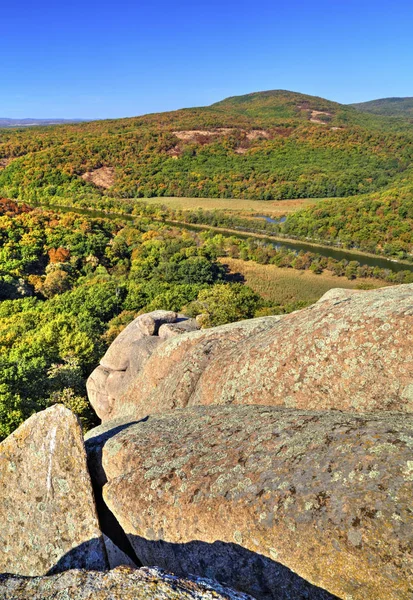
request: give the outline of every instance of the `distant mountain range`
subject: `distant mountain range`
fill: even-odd
[[[248,114],[252,110],[255,116],[263,116],[269,112],[274,112],[274,96],[280,96],[278,105],[275,111],[287,116],[285,109],[301,99],[306,103],[311,98],[311,105],[315,99],[326,108],[336,108],[346,106],[320,98],[282,90],[274,90],[276,91],[261,92],[228,98],[211,106],[221,108],[232,107]],[[391,97],[364,102],[348,104],[347,107],[352,107],[361,112],[390,117],[396,117],[413,118],[413,97]],[[0,128],[43,126],[87,122],[91,119],[44,119],[26,118],[20,119],[0,118]],[[261,105],[257,112],[257,104]],[[244,112],[243,105],[247,105]]]
[[[4,118],[0,118],[0,128],[11,127],[22,127],[39,126],[74,123],[87,121],[84,119],[36,119],[28,118],[20,119]]]
[[[409,117],[413,117],[413,97],[393,97],[389,98],[379,99],[361,103],[356,103],[349,105],[363,112],[386,116]]]

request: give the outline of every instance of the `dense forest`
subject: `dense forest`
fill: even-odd
[[[309,222],[309,212],[299,213],[289,220],[285,230],[290,234],[336,242],[396,257],[407,257],[412,253],[413,238],[404,232],[413,202],[408,183],[412,181],[413,143],[413,124],[408,120],[374,115],[319,98],[281,91],[275,91],[230,98],[209,107],[189,109],[134,118],[25,129],[5,129],[0,132],[0,195],[29,202],[49,202],[56,205],[95,206],[128,199],[170,196],[240,198],[269,200],[295,198],[339,198],[325,205],[326,223]],[[371,234],[383,213],[393,222],[383,243]],[[405,186],[402,199],[393,201],[400,186]]]
[[[364,251],[382,254],[391,257],[413,261],[413,178],[411,183],[401,182],[382,191],[363,196],[342,199],[338,201],[326,201],[319,207],[309,210],[301,211],[288,217],[283,229],[286,234],[323,241],[330,240],[348,248],[358,248]]]
[[[132,227],[106,219],[93,219],[73,214],[59,214],[31,209],[27,206],[18,207],[9,200],[0,204],[0,343],[0,438],[6,435],[33,412],[58,401],[67,404],[79,414],[87,427],[93,418],[85,396],[85,379],[98,362],[108,345],[126,324],[138,314],[159,308],[177,310],[187,306],[190,314],[199,312],[195,304],[191,310],[191,303],[201,302],[204,313],[212,301],[209,323],[214,324],[252,317],[263,303],[257,295],[242,283],[225,283],[225,268],[216,260],[217,250],[213,240],[144,220]],[[220,297],[225,298],[221,308],[216,304]]]
[[[95,422],[85,395],[85,380],[113,339],[136,315],[156,309],[181,310],[194,317],[202,314],[201,325],[211,326],[256,316],[289,312],[305,305],[299,301],[285,305],[272,305],[243,283],[242,277],[228,273],[219,258],[227,257],[320,274],[327,270],[336,276],[348,279],[369,278],[394,282],[413,281],[413,272],[394,273],[361,265],[354,261],[337,261],[306,252],[295,253],[255,239],[226,236],[209,231],[189,231],[171,226],[146,216],[137,217],[133,222],[43,210],[3,199],[0,204],[0,438],[4,437],[33,412],[56,402],[62,402],[73,409],[88,427]]]

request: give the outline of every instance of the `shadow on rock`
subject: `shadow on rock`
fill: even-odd
[[[140,421],[125,421],[114,427],[113,426],[107,429],[102,425],[89,432],[89,437],[85,441],[89,473],[90,473],[95,500],[101,531],[123,552],[139,567],[141,564],[134,551],[127,537],[116,518],[107,506],[103,499],[102,492],[103,485],[107,482],[107,478],[102,466],[102,451],[104,446],[107,441],[128,427],[139,422],[144,422],[147,418]]]
[[[272,559],[246,549],[237,544],[218,541],[211,543],[196,541],[179,544],[162,541],[153,541],[137,536],[126,536],[114,515],[107,507],[102,496],[102,488],[107,480],[102,464],[102,450],[106,443],[118,433],[138,422],[125,418],[102,425],[89,433],[86,440],[89,469],[91,474],[102,532],[108,537],[139,566],[156,566],[183,577],[190,574],[215,580],[229,587],[249,594],[260,600],[337,600],[337,597],[324,590],[313,585],[286,567]]]
[[[136,536],[129,536],[136,553],[143,565],[148,566],[158,566],[179,576],[192,575],[214,579],[231,588],[250,594],[258,600],[337,600],[337,597],[322,589],[311,584],[283,565],[262,555],[248,550],[234,543],[227,543],[218,541],[211,543],[196,541],[180,544],[170,543],[162,541],[152,541]]]
[[[56,564],[47,571],[46,575],[54,575],[76,568],[86,569],[90,568],[96,571],[103,571],[107,570],[102,566],[102,568],[97,568],[96,565],[98,561],[99,551],[101,554],[102,538],[94,538],[77,546],[62,556]],[[88,567],[88,565],[95,565],[92,567]]]

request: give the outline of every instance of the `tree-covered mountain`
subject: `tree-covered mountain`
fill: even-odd
[[[0,135],[0,157],[5,167],[0,174],[0,190],[6,197],[19,197],[26,200],[55,196],[68,198],[105,195],[117,197],[180,196],[268,199],[347,196],[380,189],[411,164],[413,157],[413,127],[403,126],[385,118],[362,114],[354,109],[319,98],[283,91],[273,91],[226,99],[209,107],[189,109],[134,118],[77,124],[25,131],[3,131]],[[93,172],[104,167],[112,174],[100,188],[100,178],[93,182]]]
[[[355,103],[351,105],[358,110],[367,113],[378,115],[409,118],[413,118],[413,97],[392,97],[359,103]]]
[[[383,253],[384,244],[373,235],[365,241],[364,237],[370,230],[375,231],[375,222],[380,219],[380,203],[384,203],[386,218],[395,224],[386,231],[386,252],[391,254],[401,241],[403,248],[396,255],[410,256],[413,246],[413,236],[404,231],[413,201],[409,192],[404,195],[402,208],[389,201],[395,189],[412,181],[413,145],[413,124],[408,120],[371,114],[321,98],[280,90],[274,90],[229,98],[209,106],[128,118],[21,130],[0,129],[0,195],[32,202],[36,201],[86,206],[106,206],[127,199],[170,196],[239,198],[269,200],[296,198],[330,198],[357,197],[356,206],[368,204],[368,209],[351,210],[352,202],[332,201],[325,206],[326,211],[331,210],[345,225],[308,227],[308,213],[298,213],[285,227],[290,234],[313,237],[334,243],[343,243],[336,231],[346,229],[345,245],[360,246]],[[369,213],[369,227],[360,222],[360,215]],[[369,198],[372,193],[375,199],[373,205]]]

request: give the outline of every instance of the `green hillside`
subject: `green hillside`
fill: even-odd
[[[261,200],[360,197],[361,206],[369,194],[378,194],[379,202],[387,202],[388,190],[410,181],[413,158],[413,124],[406,120],[369,114],[325,99],[281,90],[275,90],[228,98],[211,106],[147,115],[141,117],[25,129],[0,129],[0,196],[25,200],[85,206],[110,206],[111,202],[149,197],[225,198]],[[299,213],[285,226],[290,234],[312,237],[335,243],[342,240],[335,227],[316,226],[314,234],[308,234],[308,213]],[[359,215],[366,212],[349,209],[351,202],[329,202],[324,210],[338,211],[347,231],[345,244],[359,246]],[[393,248],[401,235],[398,227],[391,227],[387,235],[387,248]],[[389,214],[397,224],[404,214],[390,202]],[[382,244],[373,235],[368,245],[372,251],[383,252]],[[403,252],[410,253],[411,240],[403,236]],[[412,201],[406,192],[407,212]]]
[[[284,225],[284,233],[301,238],[310,238],[315,241],[328,241],[340,246],[351,248],[358,248],[364,251],[382,254],[399,259],[406,259],[413,260],[413,175],[409,178],[380,192],[338,200],[326,201],[320,206],[298,212],[288,217]]]
[[[413,118],[413,97],[407,97],[403,98],[397,97],[392,98],[385,98],[361,103],[357,103],[350,105],[360,111],[377,115],[398,117]]]
[[[269,91],[259,92],[238,96],[229,97],[212,105],[213,108],[222,109],[229,111],[235,111],[249,116],[253,118],[270,119],[293,119],[302,118],[306,119],[308,116],[308,111],[313,110],[329,112],[334,115],[342,110],[347,111],[346,107],[337,103],[318,97],[282,90],[273,90]],[[346,112],[352,113],[351,109]]]
[[[354,109],[318,98],[289,92],[273,91],[227,99],[210,107],[190,109],[135,118],[22,130],[4,130],[0,134],[0,157],[4,167],[0,172],[0,193],[5,196],[32,201],[49,197],[61,197],[70,199],[95,198],[103,195],[121,198],[136,198],[158,196],[222,197],[258,199],[346,196],[378,190],[407,168],[413,158],[413,128],[396,129],[387,119],[361,114]],[[103,183],[99,177],[94,181],[93,172],[103,167],[111,170]]]

